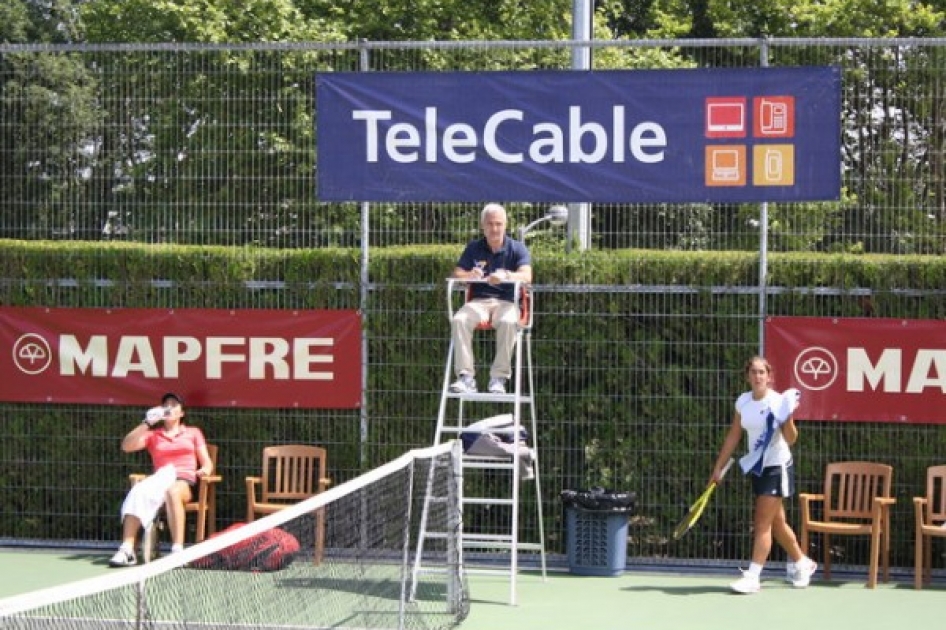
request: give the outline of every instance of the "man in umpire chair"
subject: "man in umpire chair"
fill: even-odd
[[[482,208],[480,225],[484,236],[468,243],[457,263],[453,273],[454,278],[466,280],[483,281],[471,283],[471,299],[454,314],[451,324],[456,357],[454,368],[457,380],[450,385],[450,391],[456,393],[476,393],[477,389],[472,342],[474,331],[480,323],[489,321],[496,332],[496,352],[489,372],[488,393],[505,395],[507,382],[511,374],[511,357],[516,341],[517,326],[520,314],[515,302],[515,282],[532,283],[531,256],[524,243],[509,237],[506,233],[507,215],[503,205],[491,203]]]

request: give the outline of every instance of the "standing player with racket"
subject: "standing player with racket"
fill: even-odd
[[[758,593],[761,587],[761,571],[771,551],[773,539],[785,550],[790,559],[786,569],[786,579],[798,588],[807,587],[818,565],[804,554],[791,527],[787,522],[783,501],[793,496],[795,491],[794,469],[790,447],[798,439],[798,431],[792,415],[798,404],[799,394],[797,390],[787,390],[783,395],[770,388],[772,380],[772,369],[768,361],[756,355],[745,364],[744,373],[751,389],[739,396],[735,403],[735,414],[720,451],[710,481],[718,481],[726,464],[741,440],[742,432],[746,432],[749,452],[739,460],[741,468],[751,479],[754,498],[754,537],[751,564],[740,579],[730,585],[734,592],[744,594]]]

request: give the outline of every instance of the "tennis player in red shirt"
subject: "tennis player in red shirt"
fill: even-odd
[[[122,506],[122,544],[109,563],[113,567],[131,566],[137,563],[135,543],[139,529],[150,527],[160,507],[165,505],[172,542],[172,554],[183,549],[185,526],[185,503],[192,501],[199,476],[212,474],[213,467],[203,434],[199,428],[187,426],[182,422],[185,415],[182,398],[174,393],[166,393],[161,400],[161,405],[148,411],[144,420],[124,437],[121,446],[123,452],[129,453],[146,449],[150,454],[155,472],[130,490]]]

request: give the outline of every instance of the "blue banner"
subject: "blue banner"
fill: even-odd
[[[400,73],[333,73],[316,75],[318,198],[327,201],[501,201],[632,203],[810,201],[840,198],[840,69],[835,67],[779,68],[630,71],[556,71]]]

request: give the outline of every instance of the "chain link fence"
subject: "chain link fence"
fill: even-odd
[[[593,70],[832,65],[842,67],[842,196],[839,202],[768,204],[591,204],[590,248],[597,250],[761,251],[798,253],[798,265],[819,264],[804,254],[939,256],[944,253],[946,209],[946,40],[717,39],[713,40],[557,42],[392,42],[207,45],[194,44],[0,45],[0,239],[160,243],[240,248],[248,261],[274,248],[360,248],[365,272],[373,250],[395,246],[462,245],[478,232],[479,205],[415,203],[329,204],[318,201],[313,76],[319,72],[467,71],[569,69],[575,48],[590,49]],[[569,349],[568,364],[538,366],[539,407],[563,405],[562,398],[587,412],[547,431],[542,484],[554,490],[591,484],[630,485],[641,497],[638,512],[646,515],[649,491],[668,482],[659,475],[668,449],[691,454],[693,465],[681,481],[693,489],[704,482],[741,383],[740,365],[763,341],[735,332],[768,313],[790,315],[812,308],[826,316],[837,315],[836,297],[862,304],[866,316],[917,317],[916,295],[890,295],[888,312],[870,312],[871,287],[827,286],[803,302],[779,287],[760,287],[760,272],[719,287],[598,285],[546,286],[537,268],[538,315],[536,344],[553,342]],[[359,412],[286,411],[252,417],[273,441],[308,440],[338,451],[358,451],[364,467],[377,466],[375,453],[426,445],[436,418],[418,418],[415,440],[391,439],[382,430],[386,417],[373,416],[372,397],[385,392],[368,392],[366,408]],[[23,514],[24,519],[74,518],[76,541],[102,540],[100,523],[89,526],[67,490],[18,486],[16,470],[24,466],[59,466],[32,451],[34,440],[98,440],[118,453],[118,436],[93,430],[89,417],[121,417],[128,409],[59,407],[75,421],[70,427],[37,426],[0,447],[0,469],[5,470],[4,505],[16,505],[13,494],[49,494],[47,512]],[[657,369],[679,385],[680,396],[712,397],[721,415],[707,422],[705,443],[678,445],[679,430],[693,418],[672,418],[655,425],[646,415],[647,392],[635,391],[635,373]],[[819,443],[845,439],[851,456],[885,459],[895,454],[875,451],[873,437],[897,435],[904,443],[942,441],[937,427],[866,425],[855,428],[820,422],[803,428],[814,437],[804,442],[802,457],[821,462],[839,454],[819,450]],[[719,497],[721,522],[736,523],[736,533],[701,554],[718,560],[747,557],[750,501],[744,492]],[[565,337],[568,321],[583,311],[550,311],[542,297],[571,292],[577,304],[616,322],[607,338],[583,340]],[[718,379],[716,391],[688,391],[689,375],[676,366],[675,357],[723,344],[731,347],[730,374],[706,364],[703,376]],[[641,519],[632,530],[633,553],[640,561],[667,559],[666,542]],[[719,319],[716,340],[688,336],[688,321],[715,317],[721,303],[743,323]],[[530,234],[532,250],[551,255],[566,248],[566,233],[546,226]],[[369,290],[331,307],[362,309],[367,318],[396,315]],[[508,203],[511,230],[542,216],[547,208],[528,203]],[[258,462],[230,462],[228,493],[238,501],[243,474],[251,474]],[[553,499],[546,509],[551,550],[561,551],[562,523]],[[639,336],[676,329],[676,340],[655,357]],[[186,292],[155,292],[155,307],[191,308]],[[263,289],[259,299],[268,307],[295,308],[290,295]],[[436,405],[440,382],[401,384]],[[117,478],[130,466],[104,455],[101,461],[66,462],[73,467],[115,466]],[[367,343],[426,344],[430,339],[388,339],[375,330]],[[4,405],[9,414],[43,413],[45,405]],[[430,292],[441,288],[426,284],[376,289]],[[68,305],[68,290],[50,294],[48,306]],[[561,394],[553,384],[578,379],[583,385]],[[398,369],[369,356],[370,371]],[[331,471],[337,482],[359,473],[352,468]],[[633,420],[617,426],[618,407]],[[819,481],[801,478],[802,488]]]

